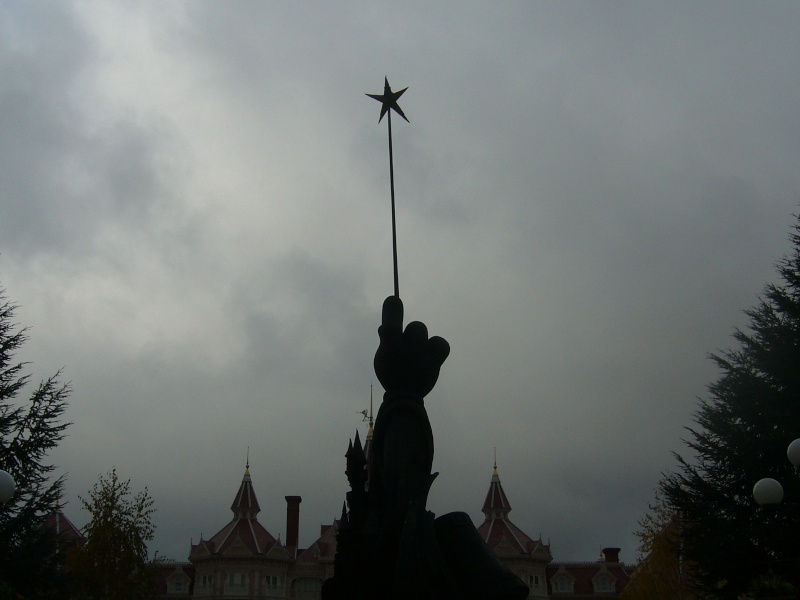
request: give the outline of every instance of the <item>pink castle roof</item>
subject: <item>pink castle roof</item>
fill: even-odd
[[[257,520],[257,515],[260,509],[250,476],[248,465],[231,507],[234,517],[228,524],[208,540],[201,540],[198,544],[193,546],[193,551],[203,548],[210,554],[217,554],[224,553],[230,550],[256,554],[265,554],[277,547],[285,551],[279,541],[266,530]]]
[[[46,518],[43,527],[54,532],[64,541],[68,543],[76,543],[84,540],[84,536],[80,531],[64,514],[60,507],[57,510]]]
[[[314,563],[320,561],[333,561],[335,556],[337,547],[336,538],[338,530],[338,522],[335,521],[332,525],[321,525],[321,536],[307,549],[302,551],[297,558],[297,563]]]
[[[535,540],[530,537],[509,520],[508,516],[511,510],[510,504],[503,488],[495,465],[489,488],[482,510],[486,518],[477,531],[489,547],[498,555],[529,554],[535,554],[547,561],[551,560],[549,545],[542,543],[541,539]]]
[[[254,518],[235,518],[208,541],[209,548],[212,553],[222,553],[235,543],[239,542],[253,554],[263,554],[269,551],[278,541]]]

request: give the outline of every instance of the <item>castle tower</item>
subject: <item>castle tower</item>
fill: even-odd
[[[500,479],[495,461],[488,491],[482,509],[485,519],[477,531],[489,547],[510,570],[529,586],[530,590],[529,598],[547,598],[546,567],[552,560],[549,544],[544,544],[541,539],[535,540],[526,534],[509,520],[511,506]]]
[[[193,598],[217,598],[221,597],[260,598],[270,593],[285,594],[288,589],[288,570],[294,556],[256,519],[260,509],[250,474],[248,460],[243,477],[230,508],[233,514],[232,520],[208,540],[202,539],[191,547],[189,559],[196,569]]]

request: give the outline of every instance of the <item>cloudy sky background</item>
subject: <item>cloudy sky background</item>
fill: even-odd
[[[265,527],[285,539],[285,494],[301,494],[301,545],[312,544],[321,525],[338,516],[346,488],[343,454],[368,405],[381,302],[393,291],[386,123],[377,124],[380,106],[363,94],[381,92],[385,75],[395,89],[410,86],[400,103],[412,123],[394,120],[400,287],[408,315],[450,341],[453,350],[427,403],[437,445],[430,508],[438,514],[464,509],[478,524],[495,454],[517,526],[551,543],[556,560],[594,560],[603,546],[621,546],[624,561],[636,560],[634,532],[663,471],[671,469],[697,400],[716,375],[707,353],[731,346],[731,336],[789,248],[788,235],[800,202],[800,36],[799,3],[265,2],[9,2],[0,7],[0,278],[31,338],[20,354],[38,381],[60,368],[73,386],[69,435],[51,458],[68,477],[66,513],[81,527],[87,521],[77,499],[112,466],[138,490],[147,485],[158,509],[155,550],[185,560],[191,539],[212,535],[227,522],[248,452]]]

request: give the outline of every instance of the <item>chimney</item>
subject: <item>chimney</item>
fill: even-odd
[[[301,496],[284,496],[287,503],[286,538],[286,549],[295,557],[298,548],[299,528],[299,516],[300,510],[299,506],[302,500]]]
[[[602,552],[605,562],[612,563],[619,563],[619,556],[620,548],[612,548],[603,548]]]

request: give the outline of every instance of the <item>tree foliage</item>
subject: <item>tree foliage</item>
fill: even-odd
[[[60,372],[40,382],[23,401],[19,398],[29,389],[30,375],[24,373],[28,363],[15,361],[15,356],[27,339],[26,329],[18,327],[14,320],[15,305],[7,301],[4,290],[0,289],[0,469],[10,472],[18,487],[10,502],[0,506],[0,582],[22,597],[43,596],[45,583],[57,581],[59,572],[55,554],[55,539],[42,526],[45,518],[55,511],[63,486],[63,476],[52,480],[51,475],[56,466],[47,463],[47,455],[63,438],[69,423],[62,420],[70,390],[69,384],[60,382]]]
[[[81,502],[90,515],[90,520],[84,529],[86,542],[81,550],[75,554],[73,573],[80,597],[113,600],[132,600],[146,597],[152,591],[152,568],[154,561],[148,560],[147,542],[153,539],[155,528],[152,519],[155,510],[147,488],[136,494],[132,494],[129,480],[121,481],[113,468],[107,475],[101,476],[90,491],[88,498],[81,498]]]
[[[640,556],[630,581],[620,596],[621,600],[676,600],[693,598],[689,565],[682,560],[680,536],[681,526],[680,520],[665,502],[661,494],[657,489],[655,502],[649,506],[649,511],[639,522],[639,528],[636,534],[640,542],[638,549]]]
[[[791,600],[796,597],[797,587],[770,571],[754,579],[749,589],[748,599],[757,600]]]
[[[800,532],[800,503],[786,503],[772,510],[759,508],[751,497],[754,483],[764,477],[773,477],[782,482],[789,498],[800,501],[800,480],[786,457],[786,448],[793,439],[800,437],[800,218],[792,234],[793,251],[778,263],[781,283],[766,286],[756,306],[744,312],[749,318],[749,330],[736,330],[733,337],[739,346],[710,356],[722,373],[709,387],[709,399],[700,401],[694,419],[696,426],[688,429],[688,455],[675,454],[679,468],[663,478],[660,487],[668,504],[682,519],[683,556],[695,565],[695,576],[706,592],[721,598],[734,598],[746,592],[755,580],[771,570],[780,575],[798,571],[800,548],[797,544]]]

